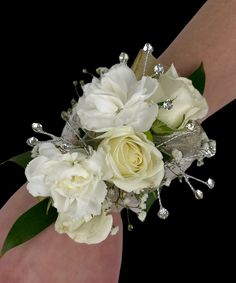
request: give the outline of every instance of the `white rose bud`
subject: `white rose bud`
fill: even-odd
[[[173,107],[169,110],[163,109],[159,109],[157,120],[158,119],[163,122],[168,126],[174,129],[184,127],[189,120],[195,120],[203,118],[207,114],[208,110],[208,106],[206,101],[204,97],[200,94],[198,90],[193,87],[192,81],[188,79],[183,77],[179,77],[175,68],[173,64],[168,71],[164,74],[160,76],[159,81],[159,87],[155,95],[156,99],[155,101],[159,102],[168,100],[168,99],[173,101]]]

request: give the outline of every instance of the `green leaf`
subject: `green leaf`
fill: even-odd
[[[189,79],[192,80],[193,86],[202,94],[203,94],[205,86],[205,80],[206,80],[205,76],[205,72],[204,67],[202,62],[199,67],[189,76]]]
[[[152,131],[158,135],[169,135],[176,131],[176,130],[173,129],[169,127],[164,123],[161,121],[157,119],[153,124],[151,130],[152,128]]]
[[[153,136],[150,130],[143,133],[146,135],[146,136],[148,140],[153,141]]]
[[[1,165],[9,161],[13,162],[24,168],[25,168],[28,163],[32,158],[31,157],[31,151],[27,151],[27,152],[22,153],[11,158],[5,161],[0,164]]]
[[[15,247],[29,240],[38,234],[46,228],[56,220],[58,213],[54,207],[50,207],[47,212],[48,203],[49,199],[47,198],[34,206],[27,211],[19,217],[13,225],[8,234],[5,240],[1,251],[0,256],[3,256],[6,252]]]
[[[157,193],[154,191],[148,194],[148,198],[146,202],[146,213],[148,213],[148,211],[149,211],[151,207],[157,199]]]

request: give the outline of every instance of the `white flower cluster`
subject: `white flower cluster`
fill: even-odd
[[[147,132],[151,129],[154,122],[158,120],[174,130],[178,130],[184,127],[189,120],[202,119],[206,114],[208,109],[206,101],[202,96],[193,86],[191,81],[185,78],[179,77],[173,65],[157,79],[149,76],[144,76],[138,81],[133,71],[126,64],[122,63],[114,66],[99,78],[93,78],[92,82],[83,86],[83,95],[73,109],[80,120],[80,126],[83,130],[96,133],[96,146],[90,145],[92,149],[88,154],[81,145],[68,152],[63,152],[52,143],[47,142],[37,145],[37,155],[28,165],[25,172],[28,181],[27,188],[34,197],[51,197],[53,206],[59,211],[55,226],[57,232],[68,234],[75,242],[92,244],[101,242],[110,234],[115,234],[119,228],[113,226],[113,220],[111,212],[122,207],[129,207],[133,196],[137,201],[137,212],[139,219],[143,221],[146,216],[146,202],[149,195],[144,191],[160,187],[164,177],[165,171],[163,155],[151,140]],[[158,106],[169,100],[173,101],[173,106],[169,111]],[[178,159],[180,154],[176,149],[173,155]]]

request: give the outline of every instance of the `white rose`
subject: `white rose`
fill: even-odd
[[[127,126],[125,126],[118,128],[114,128],[100,137],[104,138],[98,148],[98,152],[101,148],[106,154],[106,160],[114,175],[110,179],[117,187],[127,192],[135,191],[137,194],[140,189],[159,186],[164,176],[164,164],[162,160],[162,155],[158,149],[154,146],[152,142],[148,141],[146,137],[143,133],[136,134],[132,128]]]
[[[91,219],[91,215],[99,215],[101,212],[101,207],[107,193],[106,184],[102,181],[103,175],[103,171],[108,170],[104,168],[105,160],[105,155],[101,152],[96,152],[89,158],[84,154],[78,152],[62,154],[52,143],[46,143],[39,146],[39,156],[32,160],[28,165],[25,172],[28,180],[27,189],[34,196],[50,196],[53,200],[53,206],[56,207],[59,213],[63,213],[67,212],[70,216],[80,219],[88,220]]]
[[[76,242],[81,243],[94,244],[99,243],[106,239],[111,231],[112,227],[113,219],[111,215],[107,215],[104,213],[98,216],[94,216],[90,221],[86,222],[82,220],[80,221],[75,218],[71,217],[67,214],[63,213],[59,213],[58,217],[55,224],[55,228],[58,233],[65,233]]]
[[[198,90],[193,87],[192,81],[188,79],[183,77],[179,77],[175,68],[173,64],[168,71],[164,74],[160,76],[159,81],[159,87],[156,93],[159,102],[169,99],[173,100],[173,106],[171,110],[159,109],[158,115],[158,119],[163,122],[168,126],[175,129],[177,128],[184,127],[189,120],[195,120],[203,118],[207,114],[208,110],[208,106],[206,101],[204,97],[200,94]]]
[[[114,66],[99,79],[94,77],[91,83],[86,84],[83,88],[84,92],[77,105],[77,111],[82,127],[88,130],[99,132],[105,132],[113,128],[125,125],[132,126],[136,131],[143,132],[148,131],[151,127],[157,116],[158,110],[158,106],[151,100],[158,88],[158,81],[152,78],[143,76],[138,82],[133,71],[126,64],[119,64]]]

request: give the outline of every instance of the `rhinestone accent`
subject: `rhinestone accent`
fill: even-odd
[[[160,219],[165,219],[169,216],[169,212],[166,208],[162,207],[161,207],[158,212],[157,215]]]
[[[38,139],[34,137],[31,137],[27,139],[26,143],[30,146],[34,147],[36,145],[38,145],[36,144],[40,141]]]
[[[119,55],[119,59],[120,63],[125,63],[125,65],[128,61],[129,57],[127,53],[123,52]]]
[[[60,145],[60,148],[64,151],[69,151],[70,147],[68,144],[63,143],[63,144]]]
[[[213,189],[215,185],[215,181],[211,178],[210,177],[207,181],[207,184],[210,189]]]
[[[195,127],[195,126],[194,122],[191,121],[186,124],[186,128],[191,131],[193,131]]]
[[[203,192],[200,190],[195,190],[194,193],[195,198],[199,200],[202,199],[203,199]]]
[[[32,126],[33,131],[37,133],[41,133],[43,130],[43,128],[41,124],[39,123],[33,123]]]
[[[146,43],[143,48],[143,51],[148,53],[152,53],[154,49],[152,45],[150,43]]]
[[[168,99],[162,103],[164,104],[162,105],[164,109],[169,110],[171,110],[173,108],[173,104],[172,100]]]
[[[128,227],[128,231],[133,231],[133,227],[134,228],[132,224],[129,224]]]
[[[164,73],[164,66],[161,64],[157,64],[154,68],[154,70],[155,74],[159,75]]]

